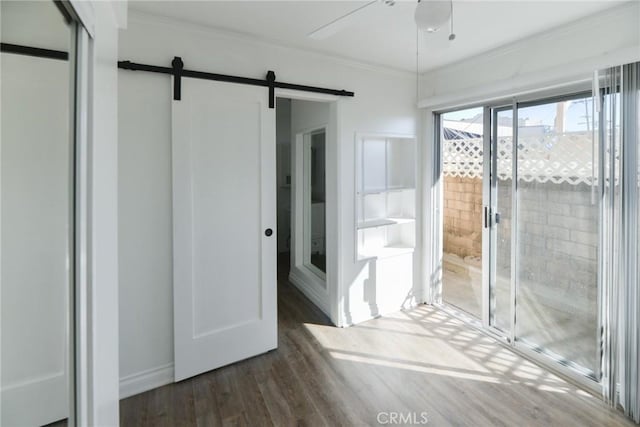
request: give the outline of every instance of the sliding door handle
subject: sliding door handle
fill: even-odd
[[[486,205],[484,208],[484,228],[488,228],[489,217],[488,208]]]

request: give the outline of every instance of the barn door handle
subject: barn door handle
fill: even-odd
[[[265,235],[268,237],[269,237],[273,234],[273,230],[271,228],[267,228],[265,231]]]

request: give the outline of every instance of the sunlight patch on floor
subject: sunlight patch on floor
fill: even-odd
[[[339,328],[305,322],[304,327],[326,351],[329,356],[336,361],[360,363],[369,366],[375,366],[488,383],[508,385],[524,385],[544,392],[589,394],[571,385],[559,377],[503,347],[491,338],[469,327],[459,320],[440,311],[426,306],[419,306],[414,309],[399,311],[388,316],[377,318],[349,328]],[[402,349],[403,359],[396,359],[397,349]]]
[[[336,359],[352,362],[364,363],[379,366],[413,371],[418,372],[464,379],[494,383],[498,384],[502,383],[499,378],[483,375],[479,373],[462,372],[444,367],[434,367],[422,366],[408,362],[384,360],[366,356],[343,353],[338,351],[330,351],[329,354]]]

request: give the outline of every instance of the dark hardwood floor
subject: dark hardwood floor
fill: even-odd
[[[320,426],[378,425],[397,413],[421,423],[424,412],[430,426],[575,426],[633,425],[616,412],[607,407],[598,399],[506,349],[487,337],[434,308],[426,306],[369,321],[353,327],[342,329],[331,326],[326,316],[288,282],[286,265],[279,272],[278,296],[279,346],[277,350],[178,383],[165,386],[121,401],[121,426],[217,426],[228,425],[251,426]]]

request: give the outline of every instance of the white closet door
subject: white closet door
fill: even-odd
[[[67,62],[2,53],[1,58],[2,90],[0,150],[1,260],[0,288],[1,408],[0,426],[39,426],[66,418],[69,411],[69,297],[71,280],[70,243],[72,186],[70,181],[71,161],[71,145],[69,137],[69,67]]]
[[[182,79],[182,101],[172,101],[173,208],[174,240],[174,331],[175,377],[177,381],[277,348],[276,285],[276,203],[275,110],[268,108],[267,88],[191,79]]]

